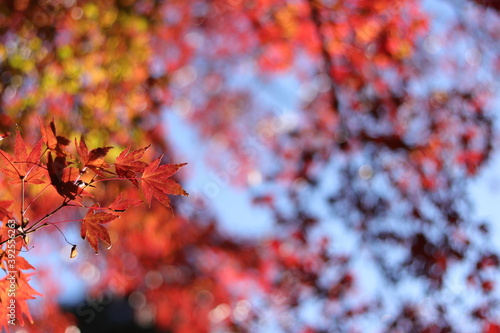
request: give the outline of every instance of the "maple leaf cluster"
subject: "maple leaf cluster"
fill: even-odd
[[[0,280],[2,287],[0,298],[1,304],[9,304],[11,298],[15,296],[15,305],[19,315],[16,319],[20,325],[24,325],[23,315],[32,323],[32,319],[26,301],[40,295],[28,283],[30,275],[23,271],[35,269],[19,254],[23,248],[28,250],[30,241],[27,235],[58,222],[49,218],[64,208],[75,207],[87,209],[87,213],[81,220],[81,237],[86,240],[97,255],[100,241],[111,247],[111,239],[107,229],[103,225],[115,220],[130,207],[142,204],[143,200],[132,198],[124,198],[123,193],[118,194],[114,201],[106,207],[101,206],[98,201],[88,206],[87,198],[94,199],[93,194],[89,190],[104,181],[129,181],[143,193],[146,202],[151,205],[153,197],[172,212],[172,208],[168,195],[188,195],[177,182],[170,178],[185,164],[161,164],[161,156],[148,164],[141,160],[150,146],[132,152],[130,146],[119,155],[114,163],[108,163],[105,159],[112,146],[89,149],[83,137],[74,141],[76,154],[72,154],[70,149],[71,140],[57,134],[54,120],[47,126],[41,125],[42,138],[29,150],[19,130],[14,137],[13,155],[0,148],[1,172],[11,185],[20,187],[19,216],[11,209],[14,205],[14,200],[0,201],[0,218],[3,222],[0,228],[0,245],[4,246],[0,251],[0,265],[7,275]],[[49,188],[53,188],[62,200],[61,205],[30,222],[30,206],[44,194]],[[38,193],[29,204],[25,205],[25,196],[29,186],[38,186]],[[9,308],[3,305],[0,313],[4,319],[9,313]],[[76,257],[76,245],[72,246],[70,258]],[[8,329],[7,321],[2,320],[0,327]],[[15,245],[15,251],[8,254],[11,243]]]

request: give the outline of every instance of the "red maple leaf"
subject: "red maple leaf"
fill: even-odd
[[[146,163],[140,160],[147,150],[149,149],[150,145],[145,147],[134,151],[130,151],[130,147],[120,153],[115,162],[115,169],[118,176],[128,178],[138,189],[139,185],[137,179],[137,174],[143,172],[147,165]]]
[[[500,325],[492,322],[490,322],[486,324],[484,330],[485,333],[500,333]]]
[[[49,126],[45,127],[40,118],[40,125],[41,129],[42,137],[44,137],[48,149],[55,152],[57,156],[65,156],[67,155],[65,146],[67,146],[70,144],[70,140],[62,136],[57,136],[54,121],[51,122]]]
[[[57,156],[54,160],[51,153],[49,153],[48,156],[47,168],[51,183],[55,187],[57,191],[61,196],[66,197],[70,199],[75,199],[77,195],[88,194],[83,189],[79,187],[77,180],[80,175],[80,172],[78,168],[69,167],[69,163],[66,161],[66,157],[62,156]]]
[[[14,156],[0,149],[0,159],[5,167],[0,169],[3,174],[9,178],[13,179],[13,183],[19,183],[23,181],[27,183],[38,184],[45,183],[41,178],[45,174],[45,170],[39,165],[43,140],[39,140],[37,144],[33,148],[29,154],[27,150],[26,145],[18,130],[16,134],[14,149]]]
[[[146,167],[141,178],[142,180],[141,188],[147,202],[151,206],[152,197],[154,197],[169,209],[170,207],[170,201],[167,195],[170,194],[188,196],[188,195],[179,184],[170,178],[174,174],[182,167],[188,163],[178,164],[170,164],[160,165],[161,156],[156,160],[154,161]]]
[[[88,167],[99,175],[103,176],[101,171],[109,167],[109,166],[104,160],[104,158],[112,147],[111,146],[105,147],[96,148],[90,151],[90,153],[88,149],[83,137],[81,137],[79,144],[77,142],[75,138],[75,145],[78,153],[80,157],[84,168]]]
[[[24,258],[18,255],[16,255],[14,268],[11,264],[7,265],[7,260],[5,257],[2,264],[5,271],[7,271],[7,275],[0,281],[0,303],[6,305],[0,309],[0,313],[4,318],[11,312],[11,308],[7,308],[7,305],[13,304],[15,305],[15,313],[20,315],[8,318],[15,320],[16,324],[24,325],[24,316],[28,319],[30,323],[33,323],[26,300],[35,299],[35,296],[44,296],[35,290],[29,284],[30,277],[32,274],[25,273],[24,270],[34,270],[35,268]],[[15,298],[15,302],[13,303],[9,300]],[[4,327],[0,322],[0,330]],[[3,319],[2,323],[7,323],[7,321]],[[8,332],[9,327],[6,327]]]
[[[139,205],[143,202],[142,200],[134,199],[123,199],[123,193],[120,193],[116,198],[112,204],[108,207],[111,210],[118,212],[123,212],[131,206],[135,206]]]
[[[111,245],[111,240],[109,234],[105,228],[101,224],[108,223],[120,217],[119,216],[111,213],[105,212],[100,212],[94,213],[94,209],[90,208],[85,217],[82,221],[81,230],[81,235],[82,239],[87,239],[87,240],[94,250],[97,255],[98,251],[98,243],[99,239],[104,242],[110,247]]]
[[[12,274],[6,275],[0,282],[0,303],[4,305],[0,311],[2,318],[6,318],[13,319],[17,325],[24,326],[24,317],[26,317],[30,323],[34,323],[31,316],[27,302],[28,300],[35,299],[35,296],[43,296],[29,285],[30,276],[33,274],[26,274],[19,270],[15,275],[15,279],[11,280],[6,278],[12,278]],[[2,320],[0,324],[0,330],[4,327],[8,333],[10,328],[7,320]],[[8,317],[10,310],[6,305],[14,304],[15,308],[14,313],[17,314],[13,317]],[[12,292],[10,288],[15,284],[15,302],[11,304],[12,297],[8,294]]]
[[[6,217],[9,219],[11,219],[13,215],[12,216],[12,212],[7,209],[12,205],[13,201],[0,201],[0,221],[4,221],[2,220]]]
[[[24,258],[20,256],[16,256],[16,266],[15,264],[16,270],[22,269],[20,270],[35,270],[35,268]]]

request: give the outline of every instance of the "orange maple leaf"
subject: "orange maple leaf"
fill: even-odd
[[[3,269],[7,271],[7,275],[0,280],[0,302],[2,306],[0,309],[0,315],[5,319],[0,322],[0,330],[3,328],[8,332],[10,328],[6,319],[7,318],[22,326],[24,325],[24,317],[26,317],[31,324],[33,321],[28,306],[27,301],[35,298],[35,296],[44,296],[38,292],[28,283],[32,274],[28,274],[22,271],[26,270],[35,269],[23,258],[17,255],[16,260],[15,271],[10,271],[9,265],[8,267]]]
[[[5,167],[0,169],[3,174],[9,178],[13,179],[13,183],[19,183],[23,180],[25,183],[40,184],[45,182],[40,178],[45,174],[45,170],[39,166],[43,141],[43,139],[39,140],[37,144],[33,148],[29,154],[27,150],[26,145],[19,132],[17,130],[14,147],[14,156],[0,149],[0,159]]]
[[[0,201],[0,221],[4,221],[2,220],[6,217],[9,219],[11,219],[13,214],[12,213],[8,208],[12,205],[13,201],[9,201],[4,200]]]

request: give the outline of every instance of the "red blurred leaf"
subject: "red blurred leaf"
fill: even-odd
[[[500,333],[500,325],[493,323],[487,323],[484,330],[484,333]]]
[[[491,292],[494,288],[495,285],[493,281],[489,280],[488,280],[481,282],[481,287],[484,292]]]
[[[484,158],[483,154],[481,152],[477,151],[465,151],[458,154],[457,158],[457,162],[464,165],[466,168],[469,175],[474,175],[477,171],[478,166],[480,166]]]

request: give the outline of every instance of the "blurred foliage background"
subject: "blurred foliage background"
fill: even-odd
[[[174,217],[162,205],[135,208],[108,226],[114,246],[97,257],[88,248],[72,261],[60,259],[70,253],[57,230],[48,229],[33,236],[34,247],[27,255],[36,265],[37,290],[44,294],[31,309],[35,324],[24,329],[30,332],[311,332],[499,332],[498,251],[489,222],[475,219],[467,185],[493,158],[496,140],[495,111],[499,104],[498,88],[500,19],[498,1],[472,1],[258,0],[166,1],[154,0],[20,0],[0,2],[0,132],[20,130],[26,141],[36,142],[40,134],[38,117],[47,123],[54,119],[59,132],[72,140],[83,134],[89,147],[111,146],[110,159],[129,146],[135,149],[152,144],[151,159],[163,154],[164,163],[189,163],[178,180],[188,185],[189,198],[173,198]],[[225,209],[214,210],[216,200],[236,187],[254,204],[241,219],[258,219],[263,210],[272,222],[267,232],[257,236],[229,233],[220,226],[225,210],[236,209],[230,198],[217,204]],[[123,191],[130,197],[141,197],[132,187],[110,182],[94,194],[103,202]],[[73,307],[57,303],[67,285],[85,291],[86,299],[74,300]],[[43,213],[56,194],[32,205],[32,219]],[[2,178],[2,200],[13,199],[12,185]],[[71,236],[77,226],[68,225],[63,230]],[[211,172],[211,179],[196,176],[201,172]]]

